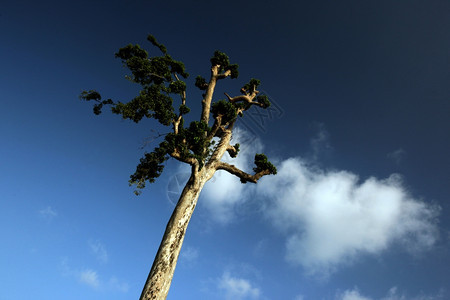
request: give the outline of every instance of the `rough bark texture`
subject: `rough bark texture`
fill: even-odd
[[[242,182],[251,182],[256,183],[263,175],[270,174],[266,171],[252,175],[246,173],[238,169],[234,166],[223,163],[221,159],[228,148],[232,135],[231,129],[225,129],[216,148],[207,164],[200,171],[197,166],[193,166],[191,176],[183,190],[178,202],[168,223],[162,240],[140,298],[140,300],[165,300],[168,294],[178,258],[182,245],[187,227],[197,203],[198,198],[203,187],[206,182],[213,177],[214,173],[218,170],[225,170],[240,178]]]
[[[205,170],[202,172],[193,172],[182,193],[171,217],[168,223],[163,237],[150,272],[139,300],[163,300],[167,297],[175,269],[177,261],[182,245],[187,227],[197,203],[198,198],[203,186],[213,175]]]

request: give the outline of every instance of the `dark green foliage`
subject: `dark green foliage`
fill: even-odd
[[[181,106],[180,104],[179,111],[180,115],[184,115],[190,112],[190,108],[187,106],[182,104]]]
[[[195,86],[201,90],[206,90],[206,89],[208,85],[206,82],[205,78],[202,77],[202,76],[198,76],[196,77]]]
[[[266,109],[266,108],[270,107],[271,104],[267,96],[265,95],[258,95],[256,98],[258,103],[262,104],[262,108]]]
[[[235,150],[235,152],[231,152],[230,155],[230,157],[234,158],[237,157],[238,154],[240,150],[240,145],[241,144],[237,143],[233,146]]]
[[[146,181],[153,183],[161,174],[164,168],[164,162],[170,157],[169,155],[176,149],[178,150],[183,158],[193,158],[197,159],[201,168],[204,163],[206,158],[209,154],[209,148],[213,143],[207,141],[205,133],[208,133],[210,129],[205,122],[195,121],[190,123],[189,129],[181,129],[179,134],[171,133],[167,134],[164,141],[150,153],[145,153],[144,157],[140,159],[140,162],[137,167],[135,173],[131,175],[129,181],[130,185],[136,184],[137,189],[144,189]],[[135,191],[135,194],[139,195],[140,191]]]
[[[165,82],[172,82],[172,74],[176,73],[186,78],[188,77],[188,73],[186,73],[184,64],[181,62],[173,60],[167,53],[163,56],[148,57],[148,52],[143,49],[138,45],[129,44],[125,47],[120,49],[115,55],[116,57],[121,59],[125,66],[127,66],[130,70],[133,76],[128,76],[127,78],[134,82],[144,85],[155,84],[161,84]]]
[[[256,166],[253,170],[256,173],[267,170],[269,171],[269,174],[277,174],[277,170],[275,166],[271,163],[268,160],[265,154],[255,154],[254,162]]]
[[[156,38],[152,35],[148,35],[147,40],[153,44],[154,46],[158,47],[163,54],[166,54],[167,52],[167,50],[165,46],[157,42]]]
[[[217,50],[214,53],[213,57],[210,60],[212,66],[219,65],[224,68],[228,66],[230,64],[229,57],[224,53]]]
[[[228,101],[224,100],[220,100],[220,101],[213,103],[211,107],[211,112],[213,113],[213,117],[215,118],[219,115],[222,115],[222,124],[225,124],[233,120],[237,117],[237,114],[235,106]]]
[[[200,168],[204,165],[206,159],[210,153],[210,146],[214,143],[207,140],[207,135],[210,130],[209,126],[205,123],[201,121],[192,121],[187,129],[181,126],[178,134],[171,133],[167,135],[165,140],[166,142],[165,146],[169,154],[176,149],[179,153],[183,159],[189,158],[193,158],[197,160],[199,164]]]
[[[170,70],[163,57],[156,57],[152,59],[148,59],[148,54],[146,50],[141,49],[139,45],[131,45],[131,44],[121,49],[114,55],[118,58],[121,58],[124,65],[128,67],[133,75],[132,77],[128,76],[127,78],[134,82],[144,85],[155,83],[156,84],[160,84],[166,81],[170,81],[171,77]]]
[[[253,90],[257,89],[260,84],[260,80],[252,78],[250,81],[241,88],[241,93],[246,94],[250,94],[254,91]]]
[[[238,69],[238,65],[236,64],[231,64],[233,65],[229,65],[227,69],[231,71],[230,77],[233,79],[238,78],[239,73]]]
[[[237,78],[239,74],[238,71],[238,65],[236,64],[230,64],[229,57],[224,53],[217,50],[216,49],[213,56],[210,60],[212,66],[218,65],[220,66],[219,71],[219,73],[229,70],[231,71],[230,77],[233,79]]]
[[[185,91],[186,91],[186,86],[185,82],[181,81],[174,81],[169,84],[169,90],[168,88],[169,93],[181,94],[182,93]]]
[[[171,72],[174,73],[180,74],[183,78],[186,78],[190,75],[185,71],[185,67],[183,63],[182,62],[173,60],[169,55],[166,55],[167,60],[168,58],[168,64],[169,62]]]
[[[241,109],[246,110],[250,108],[251,106],[251,104],[247,102],[237,102],[233,104],[236,108],[237,109]],[[239,114],[240,117],[244,116],[243,115],[242,110]]]
[[[211,112],[214,118],[221,117],[221,123],[216,125],[214,133],[204,121],[195,121],[190,123],[188,128],[184,128],[184,115],[190,112],[190,108],[184,104],[186,100],[186,84],[180,77],[186,78],[190,75],[186,71],[183,63],[175,60],[167,53],[166,47],[158,42],[154,36],[149,35],[147,40],[161,51],[160,56],[149,56],[148,52],[137,45],[130,44],[122,48],[115,54],[132,73],[125,77],[142,86],[140,94],[127,103],[114,102],[110,99],[102,100],[101,94],[94,90],[83,91],[79,98],[86,101],[94,101],[94,111],[96,115],[100,114],[104,105],[112,105],[112,112],[137,123],[144,118],[155,118],[161,125],[169,126],[179,121],[177,135],[173,132],[166,134],[163,142],[151,152],[144,155],[137,166],[135,173],[130,176],[130,185],[135,184],[138,190],[144,188],[147,181],[153,183],[162,173],[165,161],[172,156],[184,162],[195,164],[192,159],[196,160],[200,169],[212,155],[214,142],[211,140],[213,135],[219,135],[217,125],[232,126],[237,116],[237,109],[248,110],[252,105],[244,101],[233,102],[222,100],[211,104]],[[210,61],[213,67],[218,66],[218,79],[226,78],[223,73],[229,71],[230,78],[237,78],[239,74],[237,64],[231,64],[227,55],[219,51],[215,51]],[[272,174],[276,174],[276,169],[263,154],[256,154],[254,172],[259,172],[267,170]],[[252,94],[260,83],[258,79],[252,79],[240,90],[244,94]],[[201,90],[207,90],[208,84],[203,76],[196,76],[195,86]],[[255,98],[265,109],[271,104],[266,96],[259,96]],[[181,103],[178,107],[178,116],[175,112],[173,95],[181,96]],[[227,149],[231,156],[236,157],[239,151],[240,145],[235,143],[234,149]]]
[[[204,152],[207,147],[207,142],[206,135],[210,130],[208,126],[205,122],[201,121],[194,121],[190,123],[189,128],[185,131],[185,135],[186,139],[189,149],[193,152],[197,159],[200,159],[199,163],[203,160],[203,156]]]
[[[125,61],[134,57],[144,59],[148,58],[148,52],[140,47],[139,45],[134,45],[131,44],[119,49],[119,51],[114,55],[118,58],[120,58]]]
[[[178,94],[182,95],[186,90],[186,83],[180,80],[175,80],[171,75],[178,74],[185,78],[188,76],[183,63],[172,59],[166,52],[166,48],[161,44],[158,43],[154,37],[150,35],[148,39],[152,44],[160,49],[165,55],[148,58],[148,52],[144,50],[138,45],[128,45],[117,52],[116,57],[121,58],[124,64],[130,69],[132,76],[127,77],[132,81],[141,84],[143,88],[139,95],[127,103],[118,102],[112,109],[113,113],[117,114],[121,114],[124,119],[130,119],[137,123],[145,117],[157,119],[162,124],[168,126],[176,116],[174,112],[173,101],[169,94]],[[188,111],[187,107],[182,107],[183,112]]]
[[[140,159],[140,162],[137,167],[135,173],[131,175],[129,181],[130,185],[136,184],[138,189],[144,189],[146,181],[153,183],[161,174],[164,168],[163,164],[168,158],[168,145],[166,141],[162,143],[161,142],[160,147],[155,148],[153,152],[149,153],[145,153],[144,157]],[[139,195],[140,191],[135,191],[135,194]]]
[[[238,143],[237,142],[234,146],[234,147],[236,151],[236,155],[239,153],[240,149],[240,144]]]
[[[101,101],[101,96],[97,91],[93,90],[88,90],[90,91],[83,91],[80,96],[81,101],[82,100],[89,101],[93,100],[99,103],[95,104],[94,105],[93,110],[94,114],[99,115],[101,112],[102,107],[105,105],[109,105],[114,104],[112,100],[110,99],[105,100]]]
[[[137,123],[144,117],[157,119],[162,124],[167,126],[170,125],[172,120],[175,116],[174,109],[172,105],[173,99],[163,92],[165,87],[158,85],[152,85],[140,91],[140,95],[136,97],[127,103],[122,103],[120,102],[112,108],[112,112],[116,114],[121,114],[124,119],[130,119]]]
[[[88,90],[90,91],[83,91],[80,96],[80,99],[88,101],[94,100],[97,101],[101,100],[101,96],[97,91],[93,90]]]
[[[189,152],[186,146],[183,142],[184,138],[185,140],[184,134],[184,130],[181,130],[181,133],[179,134],[170,133],[166,135],[164,143],[165,147],[166,150],[167,148],[167,153],[171,153],[175,150],[174,149],[178,147],[178,149],[181,153],[182,156],[188,156]]]

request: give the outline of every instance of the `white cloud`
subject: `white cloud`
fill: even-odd
[[[433,245],[437,237],[435,222],[439,209],[411,197],[402,185],[399,175],[391,175],[388,179],[380,180],[372,177],[361,183],[357,175],[344,171],[325,171],[306,163],[299,158],[290,158],[279,164],[278,174],[257,185],[258,194],[267,198],[267,215],[277,227],[281,228],[288,236],[286,244],[288,262],[301,265],[310,273],[324,275],[330,274],[341,264],[349,263],[360,254],[367,253],[377,254],[386,249],[394,242],[401,242],[414,251],[420,251]]]
[[[205,186],[202,192],[202,197],[206,200],[201,202],[209,211],[213,215],[213,219],[218,222],[225,224],[234,219],[236,206],[242,204],[246,199],[243,195],[247,192],[249,184],[242,184],[236,176],[230,174],[225,171],[218,171],[210,181]],[[258,139],[243,130],[236,129],[233,133],[231,144],[240,143],[241,150],[236,158],[232,158],[226,153],[223,158],[223,161],[230,163],[243,170],[251,172],[255,153],[262,151],[262,146]]]
[[[45,208],[38,211],[38,212],[40,216],[48,221],[50,221],[54,218],[58,216],[58,214],[56,210],[50,206],[49,206]]]
[[[255,188],[249,188],[247,184],[241,184],[238,178],[225,172],[218,172],[213,180],[208,183],[202,193],[203,201],[199,202],[208,209],[212,220],[227,223],[233,220],[237,210],[254,198],[266,199],[262,203],[264,211],[269,220],[286,235],[286,259],[291,263],[302,266],[307,273],[325,277],[336,271],[339,267],[352,263],[362,255],[369,254],[378,255],[394,244],[399,244],[412,253],[420,252],[433,246],[438,236],[436,223],[440,208],[429,204],[410,195],[404,186],[400,175],[394,174],[385,179],[369,178],[361,181],[358,175],[347,171],[324,170],[315,164],[309,163],[304,159],[298,157],[287,159],[277,163],[278,175],[263,177]],[[254,139],[243,149],[235,160],[225,156],[225,160],[230,162],[245,170],[251,170],[254,154],[262,151],[263,147],[258,139]],[[328,143],[328,138],[323,127],[319,127],[319,135],[315,144]],[[234,139],[239,142],[246,139],[246,131],[239,130],[234,133]]]
[[[107,263],[108,261],[108,254],[104,245],[104,244],[97,240],[98,241],[91,241],[93,240],[89,241],[89,247],[91,250],[91,251],[97,258],[101,263]]]
[[[401,176],[394,174],[385,179],[370,178],[361,181],[358,175],[347,171],[333,171],[323,170],[315,164],[308,163],[303,158],[290,158],[276,164],[278,168],[278,175],[263,177],[255,188],[249,188],[248,184],[242,185],[238,178],[225,172],[217,173],[213,182],[207,183],[203,192],[204,201],[200,202],[209,210],[211,219],[224,223],[230,222],[235,216],[235,210],[256,197],[265,199],[263,208],[266,215],[276,227],[280,228],[286,236],[286,257],[289,262],[302,266],[308,273],[327,277],[341,266],[352,263],[360,256],[366,254],[380,254],[396,243],[402,245],[408,251],[416,253],[433,246],[438,236],[436,221],[440,209],[410,195],[402,183]],[[254,154],[263,150],[262,144],[257,139],[250,142],[236,159],[224,158],[245,170],[251,170]],[[322,125],[316,140],[312,145],[328,144],[328,136]],[[247,132],[239,130],[234,133],[235,141],[245,140]],[[256,195],[251,195],[252,191],[256,191]]]
[[[230,276],[229,272],[225,272],[219,280],[218,283],[218,288],[224,291],[225,295],[225,299],[235,300],[252,299],[258,299],[260,295],[260,290],[252,285],[248,280],[241,278],[234,277]]]
[[[96,271],[89,269],[82,271],[79,274],[79,281],[83,283],[94,288],[98,288],[100,285],[100,284],[97,273]]]

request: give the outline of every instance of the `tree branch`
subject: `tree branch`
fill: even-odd
[[[217,163],[216,169],[219,170],[224,170],[240,178],[240,181],[243,183],[249,182],[256,183],[262,176],[271,174],[269,170],[264,170],[257,173],[253,175],[251,175],[241,170],[235,166],[221,161]]]
[[[258,105],[259,104],[258,102],[254,102],[253,100],[257,95],[260,92],[256,90],[252,90],[254,91],[250,94],[240,95],[235,97],[231,97],[229,94],[225,93],[224,93],[225,95],[231,103],[240,102],[240,101],[245,102],[250,104],[254,104]]]
[[[215,121],[208,136],[207,135],[207,140],[210,141],[215,137],[217,133],[221,126],[222,116],[223,115],[218,115],[215,119]]]
[[[172,157],[182,162],[187,163],[193,166],[198,165],[198,161],[195,158],[191,157],[187,157],[187,158],[182,156],[180,152],[176,149],[171,153],[169,155]]]
[[[217,81],[218,80],[223,79],[231,75],[231,70],[227,70],[221,74],[219,74],[219,71],[221,66],[219,65],[214,65],[211,69],[211,77],[210,81],[207,86],[206,91],[204,95],[204,99],[202,101],[202,110],[201,121],[206,122],[204,123],[208,124],[209,120],[210,109],[213,95]]]
[[[179,130],[179,124],[180,124],[182,119],[182,115],[181,114],[178,118],[178,119],[175,120],[175,119],[172,121],[174,130],[174,134],[178,134]]]
[[[219,74],[217,75],[217,79],[223,79],[231,75],[231,70],[228,70],[224,72],[225,73]]]
[[[217,78],[219,67],[220,66],[216,65],[211,68],[211,77],[207,87],[206,92],[202,101],[202,110],[201,121],[205,122],[207,125],[209,121],[210,108],[213,95],[215,87],[217,82]]]

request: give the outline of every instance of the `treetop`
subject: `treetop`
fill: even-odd
[[[165,134],[163,141],[149,153],[145,154],[138,165],[135,173],[130,176],[130,184],[135,184],[139,190],[144,188],[146,180],[151,183],[162,174],[165,161],[171,157],[188,164],[197,172],[207,165],[211,168],[226,170],[241,178],[242,182],[256,182],[261,176],[269,174],[276,174],[276,168],[269,162],[264,154],[255,154],[255,175],[248,174],[231,165],[219,162],[224,152],[228,152],[232,157],[236,157],[239,151],[239,144],[229,145],[232,130],[238,115],[243,116],[245,111],[256,105],[260,108],[264,109],[270,106],[270,102],[266,95],[258,95],[259,80],[253,78],[240,89],[241,95],[232,97],[225,93],[228,99],[212,102],[213,94],[217,81],[228,77],[238,78],[238,64],[231,64],[228,56],[224,53],[216,50],[210,60],[211,64],[211,77],[208,83],[203,76],[197,76],[195,80],[195,86],[204,91],[202,103],[202,116],[199,121],[190,122],[189,126],[185,127],[184,122],[184,115],[189,113],[190,109],[187,105],[187,89],[186,82],[181,79],[189,76],[183,63],[172,58],[167,52],[166,47],[158,42],[154,36],[150,35],[146,38],[152,45],[160,50],[161,55],[152,56],[137,44],[131,44],[119,49],[115,55],[131,73],[127,79],[142,86],[141,90],[137,96],[125,103],[109,99],[103,100],[101,94],[95,90],[82,91],[80,98],[84,101],[94,101],[94,114],[99,115],[105,105],[111,105],[112,113],[121,115],[123,119],[129,119],[137,123],[144,118],[154,118],[161,124],[165,126],[172,126],[172,132]],[[210,114],[214,120],[212,126],[208,125]],[[216,136],[220,142],[215,145],[213,140]],[[175,105],[174,96],[178,97],[179,104]]]

